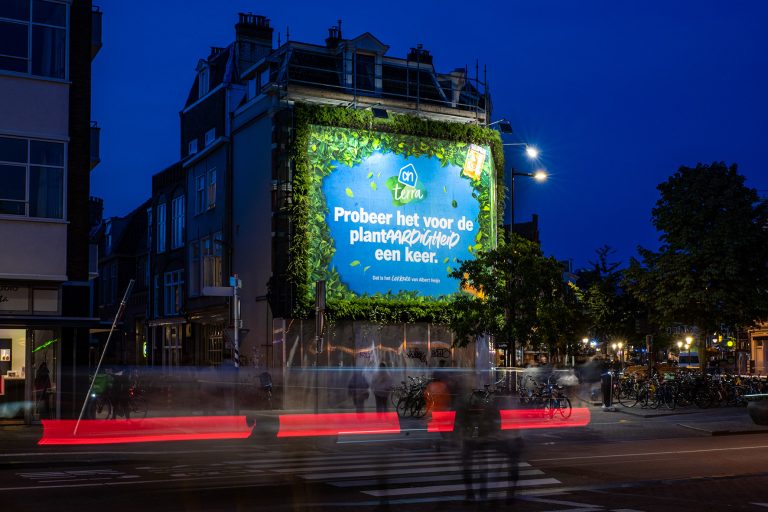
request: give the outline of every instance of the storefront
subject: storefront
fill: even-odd
[[[55,284],[39,282],[19,282],[5,281],[0,283],[0,421],[22,421],[28,424],[47,418],[69,417],[82,401],[76,380],[80,378],[77,367],[77,347],[87,346],[87,327],[93,324],[94,318],[62,316],[61,288]],[[65,353],[63,346],[71,348]]]

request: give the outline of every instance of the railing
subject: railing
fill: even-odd
[[[443,90],[435,81],[434,76],[424,68],[420,70],[413,68],[396,68],[407,76],[404,80],[390,76],[374,75],[373,84],[381,81],[382,87],[373,89],[356,87],[355,73],[345,74],[342,70],[315,67],[292,62],[286,68],[285,76],[281,78],[285,85],[292,84],[303,85],[352,95],[356,102],[358,97],[369,97],[374,103],[378,98],[415,102],[419,105],[428,105],[465,111],[485,116],[487,112],[485,94],[480,94],[477,81],[466,77],[465,84],[458,101],[453,101],[453,92]],[[347,85],[347,76],[352,77],[351,84]],[[424,81],[425,75],[429,76],[430,80]]]

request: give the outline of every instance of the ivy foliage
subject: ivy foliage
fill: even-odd
[[[503,210],[502,198],[496,196],[496,190],[503,190],[503,155],[500,137],[496,131],[472,125],[440,122],[404,115],[391,114],[388,119],[374,118],[370,111],[302,104],[295,104],[295,134],[290,152],[295,165],[293,178],[293,200],[290,211],[295,226],[290,251],[289,278],[298,291],[294,312],[295,317],[308,317],[313,307],[313,282],[325,279],[328,295],[329,316],[335,320],[356,319],[384,323],[407,321],[440,321],[448,318],[451,299],[435,302],[434,298],[421,296],[415,290],[361,297],[355,296],[341,280],[337,271],[329,268],[335,249],[325,217],[329,207],[321,190],[322,180],[333,171],[337,162],[354,168],[375,152],[391,152],[406,156],[425,156],[438,158],[442,166],[453,165],[463,167],[468,144],[490,147],[492,159],[486,159],[481,179],[472,181],[473,195],[480,204],[479,233],[469,251],[479,251],[495,247],[500,220],[495,212]],[[368,176],[371,188],[386,187],[386,181],[378,176]],[[497,180],[494,188],[491,182],[493,176]],[[320,127],[335,127],[331,131]]]

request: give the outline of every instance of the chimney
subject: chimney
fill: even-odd
[[[423,44],[418,44],[416,48],[412,48],[407,56],[407,60],[413,62],[418,62],[422,64],[426,64],[431,66],[433,63],[433,58],[428,50],[423,49]]]
[[[272,46],[273,30],[270,26],[269,21],[265,16],[257,15],[250,13],[238,13],[238,22],[235,26],[236,36],[236,50],[238,58],[238,70],[243,71],[262,58],[270,54],[272,50]]]
[[[341,27],[342,25],[342,20],[339,18],[337,26],[331,27],[328,29],[329,33],[329,37],[325,41],[328,48],[334,49],[338,47],[339,42],[343,40]]]

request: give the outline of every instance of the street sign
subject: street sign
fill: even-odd
[[[233,287],[203,287],[202,292],[202,296],[233,296]]]
[[[242,288],[242,280],[240,279],[236,276],[231,276],[229,279],[229,283],[231,287]]]

